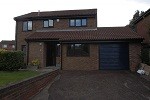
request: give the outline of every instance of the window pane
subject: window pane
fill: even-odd
[[[75,26],[75,20],[70,20],[70,26]]]
[[[53,26],[53,20],[49,20],[49,26]]]
[[[27,22],[23,22],[23,31],[27,31]]]
[[[81,26],[81,19],[76,19],[76,26]]]
[[[82,47],[82,55],[84,56],[89,55],[89,45],[87,44],[83,44]]]
[[[48,24],[48,20],[44,21],[44,27],[49,27]]]
[[[82,19],[82,26],[86,26],[87,24],[87,20],[86,19]]]
[[[89,54],[89,45],[87,44],[71,44],[69,45],[68,46],[68,53],[67,51],[68,56],[88,56]]]
[[[28,21],[28,30],[32,30],[32,21]]]
[[[81,49],[82,45],[83,44],[75,44],[75,48],[74,52],[75,56],[81,56],[82,52],[82,47]]]
[[[12,48],[15,48],[15,45],[12,45]]]
[[[81,49],[81,46],[83,45],[79,44],[75,44],[75,49]]]
[[[73,44],[69,44],[68,47],[68,48],[67,52],[68,56],[73,56],[74,54],[74,45]]]
[[[7,45],[5,44],[4,43],[3,48],[7,48]]]

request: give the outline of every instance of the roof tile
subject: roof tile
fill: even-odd
[[[98,41],[103,40],[114,40],[118,39],[116,40],[129,39],[143,39],[142,37],[133,31],[128,27],[99,27],[101,28],[97,28],[97,30],[83,30],[75,31],[71,30],[67,31],[68,30],[64,31],[66,30],[60,31],[61,30],[57,31],[49,31],[49,30],[42,32],[36,32],[30,35],[25,39],[28,40],[49,40],[53,39],[62,41],[66,41],[81,40],[93,40],[97,41],[98,39]]]

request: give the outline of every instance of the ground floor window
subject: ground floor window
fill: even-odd
[[[67,51],[67,56],[89,56],[89,44],[68,44]]]

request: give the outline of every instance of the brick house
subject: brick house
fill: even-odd
[[[15,40],[9,40],[11,41],[7,40],[2,40],[0,43],[0,49],[6,49],[4,50],[14,51],[15,49]]]
[[[150,9],[149,9],[145,12],[135,20],[133,22],[133,27],[135,31],[143,37],[144,37],[144,41],[142,42],[145,44],[150,44]]]
[[[142,62],[150,65],[150,9],[149,9],[145,12],[135,20],[133,22],[133,31],[134,29],[137,33],[138,34],[142,36],[143,38],[144,36],[144,41],[142,43],[142,59],[143,61]]]
[[[129,69],[134,72],[136,68],[140,61],[139,57],[141,49],[141,44],[140,44],[143,40],[143,38],[133,31],[128,27],[97,27],[97,9],[85,9],[81,10],[68,10],[62,11],[40,12],[33,12],[13,18],[16,22],[16,50],[23,50],[26,54],[26,63],[29,64],[32,60],[36,59],[40,59],[40,66],[41,68],[49,66],[60,66],[62,70],[88,70],[111,69]]]

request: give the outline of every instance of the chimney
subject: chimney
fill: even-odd
[[[40,10],[38,10],[38,16],[40,16]]]

